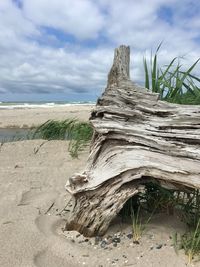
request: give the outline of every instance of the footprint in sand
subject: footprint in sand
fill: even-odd
[[[35,223],[39,231],[44,234],[44,235],[48,237],[59,236],[64,239],[61,234],[61,229],[64,228],[66,221],[59,216],[41,215],[36,218]]]
[[[37,188],[31,188],[31,189],[23,193],[22,192],[21,198],[17,206],[24,206],[29,205],[39,209],[41,214],[49,212],[50,210],[53,206],[58,196],[58,192],[54,191],[50,191],[44,192]]]
[[[59,257],[55,255],[52,255],[51,251],[47,248],[47,249],[43,251],[38,253],[34,258],[34,264],[38,267],[66,267],[76,267],[78,266],[69,262],[66,262],[66,259]]]
[[[65,227],[66,221],[59,216],[53,215],[49,215],[52,210],[51,207],[55,204],[56,208],[57,206],[56,199],[57,201],[59,193],[53,191],[43,192],[38,188],[32,188],[22,194],[21,199],[18,206],[30,205],[29,206],[38,208],[43,210],[42,214],[38,216],[35,220],[35,224],[38,230],[42,235],[46,237],[46,249],[38,252],[34,257],[34,262],[35,266],[40,267],[75,267],[80,266],[76,259],[69,255],[69,251],[73,251],[75,245],[68,242],[67,241],[62,232],[62,229]]]
[[[61,235],[61,230],[64,226],[66,222],[58,216],[42,215],[37,218],[36,217],[35,223],[38,229],[41,233],[47,237],[47,241],[48,247],[44,250],[35,255],[34,260],[34,264],[38,267],[46,267],[44,266],[53,267],[77,267],[77,263],[73,264],[74,259],[69,259],[66,257],[69,244],[67,243],[65,238]]]

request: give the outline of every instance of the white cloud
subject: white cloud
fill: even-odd
[[[74,0],[76,1],[68,0],[52,0],[50,3],[49,0],[23,0],[24,6],[23,11],[26,17],[30,19],[38,25],[46,26],[56,28],[62,30],[67,33],[74,35],[77,39],[92,39],[96,38],[104,23],[103,16],[96,5],[91,2],[93,1],[85,0]]]
[[[39,32],[36,28],[35,25],[28,20],[24,18],[22,12],[15,6],[13,4],[10,0],[4,0],[0,2],[0,36],[3,40],[4,37],[5,39],[3,43],[8,43],[6,42],[16,41],[16,38],[22,38],[26,36],[30,36],[39,34]]]
[[[199,37],[199,20],[200,4],[196,3],[196,8],[190,9],[192,15],[186,16],[191,1],[183,0],[181,7],[178,0],[134,0],[92,0],[56,0],[52,1],[42,0],[23,0],[21,9],[10,0],[0,0],[0,7],[0,102],[2,94],[7,92],[30,93],[55,93],[64,92],[68,95],[73,92],[78,93],[88,93],[92,95],[99,95],[106,83],[107,74],[112,63],[113,48],[123,43],[131,45],[132,55],[131,73],[134,80],[139,81],[143,80],[142,67],[142,61],[145,50],[150,54],[150,50],[158,45],[163,40],[164,42],[160,54],[160,64],[164,65],[177,55],[185,55],[185,61],[186,65],[192,64],[200,55],[200,45],[194,40]],[[171,23],[158,15],[161,7],[169,8],[173,15]],[[55,35],[42,28],[49,27],[63,32],[63,36]],[[66,33],[76,38],[72,42]],[[200,72],[200,68],[196,69]]]

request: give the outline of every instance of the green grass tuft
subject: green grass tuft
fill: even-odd
[[[84,149],[84,148],[92,138],[93,130],[92,126],[89,123],[85,122],[81,122],[75,119],[69,119],[67,120],[59,121],[53,120],[49,120],[37,128],[33,133],[32,137],[33,139],[38,138],[49,140],[70,140],[68,149],[72,157],[78,157],[78,153],[82,150]]]
[[[191,229],[191,230],[182,235],[177,235],[179,234],[175,233],[174,238],[174,246],[177,253],[179,251],[177,250],[183,249],[188,257],[188,262],[191,263],[195,258],[199,259],[200,257],[200,217],[198,221],[198,222],[195,228],[196,229]]]
[[[187,70],[183,70],[181,62],[181,58],[176,57],[171,60],[169,64],[164,67],[160,68],[158,61],[158,53],[160,49],[162,42],[158,47],[154,55],[153,56],[151,52],[151,55],[149,63],[145,56],[143,60],[144,70],[144,75],[145,87],[155,93],[159,93],[161,100],[167,101],[169,102],[181,104],[200,104],[200,88],[196,85],[200,83],[200,79],[193,74],[192,73],[198,63],[200,59],[196,60]]]
[[[183,249],[188,257],[188,261],[190,262],[194,259],[200,259],[200,190],[194,189],[186,192],[181,191],[163,188],[158,182],[154,180],[145,184],[145,189],[141,192],[128,200],[120,212],[120,216],[122,217],[122,221],[127,221],[128,218],[131,219],[133,238],[134,241],[138,242],[142,235],[145,230],[146,226],[149,222],[155,213],[166,213],[171,216],[174,212],[187,226],[188,230],[183,234],[175,233],[173,237],[173,242],[175,250],[178,254],[178,250]]]

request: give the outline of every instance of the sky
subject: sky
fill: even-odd
[[[142,84],[144,80],[143,69],[143,55],[150,55],[151,51],[155,51],[160,42],[163,42],[159,55],[160,66],[163,66],[171,61],[173,57],[179,56],[183,58],[184,65],[189,66],[200,57],[200,0],[194,0],[62,0],[0,0],[0,101],[88,101],[94,101],[103,91],[106,85],[108,72],[112,64],[114,48],[122,44],[129,45],[131,49],[131,77],[133,81]],[[198,65],[195,72],[200,73],[200,69]]]

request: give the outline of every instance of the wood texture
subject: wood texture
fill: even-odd
[[[75,174],[66,185],[66,189],[73,195],[74,201],[74,208],[70,218],[66,226],[68,230],[77,230],[87,236],[100,235],[104,234],[108,227],[111,221],[121,209],[127,200],[141,189],[147,181],[153,178],[159,180],[162,185],[166,187],[187,188],[200,188],[200,107],[196,106],[178,105],[160,101],[158,95],[150,92],[146,89],[134,84],[129,77],[129,65],[130,51],[129,47],[121,46],[115,50],[114,62],[108,77],[108,84],[101,98],[98,99],[95,110],[92,112],[90,120],[94,128],[95,132],[93,140],[91,144],[91,152],[85,170],[80,174]]]

